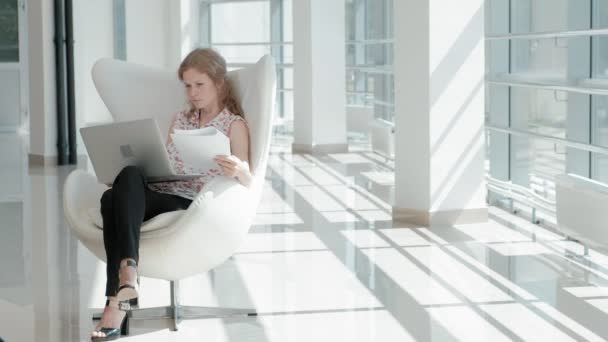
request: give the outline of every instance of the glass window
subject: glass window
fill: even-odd
[[[568,106],[568,92],[528,88],[518,88],[514,87],[511,91],[511,127],[518,129],[560,138],[566,138],[566,121]]]
[[[241,43],[266,42],[270,41],[270,5],[269,1],[248,1],[246,2],[212,3],[211,8],[211,38],[213,43],[232,43],[237,42]]]
[[[394,119],[394,82],[392,74],[393,53],[391,40],[393,36],[392,13],[393,0],[351,0],[346,2],[346,63],[347,67],[346,74],[347,105],[369,106],[374,108],[374,117],[392,122]]]
[[[270,41],[270,5],[269,1],[251,1],[249,2],[212,3],[211,8],[211,41],[214,46],[226,59],[230,64],[241,63],[255,63],[262,55],[270,53],[270,45],[239,45],[242,43],[261,43]],[[226,46],[220,44],[236,44]],[[242,27],[247,27],[246,31]]]
[[[114,22],[114,58],[116,59],[127,60],[126,35],[126,13],[125,0],[113,0]]]
[[[567,0],[511,0],[511,33],[518,33],[561,31],[586,29],[589,27],[574,20],[569,20],[571,13],[578,8],[583,3],[588,2],[588,0],[573,1]]]
[[[608,0],[486,0],[486,33],[489,37],[486,46],[487,75],[490,80],[486,87],[486,121],[489,128],[488,160],[490,176],[499,179],[508,179],[550,199],[554,199],[554,181],[556,175],[568,172],[608,182],[608,154],[588,151],[598,146],[608,148],[608,95],[596,95],[598,89],[608,89],[608,37],[593,29],[608,29]],[[500,80],[504,76],[507,83],[498,84],[492,80]],[[506,128],[507,133],[492,127]],[[532,36],[542,32],[544,37]],[[584,144],[575,148],[572,143]],[[520,132],[530,132],[527,137]]]
[[[595,145],[608,148],[608,96],[593,96],[592,101],[593,112],[592,113],[592,143]],[[602,182],[608,183],[608,155],[596,153],[592,153],[592,177]]]
[[[569,39],[536,39],[528,40],[522,39],[512,40],[511,47],[511,73],[537,78],[555,80],[563,80],[567,79],[568,56]]]
[[[291,44],[293,35],[292,18],[292,0],[225,1],[212,1],[202,0],[201,4],[206,10],[201,12],[201,45],[212,47],[221,53],[226,59],[230,71],[258,61],[263,55],[272,54],[277,64],[277,83],[279,88],[277,94],[277,101],[278,121],[288,124],[293,120],[293,98],[292,94],[293,86],[293,70],[290,64],[293,62],[293,48]]]
[[[19,50],[18,27],[18,0],[0,0],[0,62],[19,62]]]
[[[550,200],[555,200],[555,176],[566,173],[566,150],[555,143],[542,139],[518,136],[511,136],[511,180],[516,184],[528,187],[537,194]]]
[[[592,38],[592,47],[593,51],[592,62],[592,74],[593,78],[604,79],[608,79],[608,36],[596,36]],[[608,28],[608,0],[594,0],[592,4],[593,11],[591,23],[592,28],[597,29]]]

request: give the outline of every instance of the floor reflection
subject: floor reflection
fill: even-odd
[[[230,260],[211,272],[180,281],[183,305],[254,307],[261,316],[247,319],[203,319],[183,322],[179,332],[171,332],[167,321],[133,321],[132,334],[124,341],[439,341],[492,341],[603,340],[608,338],[608,256],[592,250],[588,258],[581,257],[582,247],[549,229],[535,225],[498,208],[490,208],[490,221],[483,224],[428,228],[393,224],[391,217],[393,163],[378,155],[364,150],[340,154],[318,155],[291,155],[285,145],[288,140],[277,140],[272,148],[263,198],[247,241]],[[0,334],[5,341],[84,341],[92,328],[91,313],[102,307],[106,267],[75,239],[63,219],[62,188],[64,180],[74,167],[28,168],[23,138],[15,135],[1,135],[3,157],[0,161],[0,185],[4,190],[0,198]],[[163,280],[142,278],[141,307],[163,306],[169,303],[168,283]]]

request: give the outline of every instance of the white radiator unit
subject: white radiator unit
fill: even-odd
[[[384,120],[378,119],[374,119],[371,124],[371,142],[373,151],[384,155],[391,158],[394,158],[394,124],[390,122]]]
[[[571,174],[561,175],[556,178],[556,212],[558,228],[566,235],[579,241],[587,246],[606,252],[608,249],[608,186],[602,183],[579,176]]]
[[[367,135],[370,133],[370,129],[369,124],[374,120],[373,113],[373,107],[365,106],[358,106],[352,105],[346,107],[347,113],[347,131],[359,133]]]

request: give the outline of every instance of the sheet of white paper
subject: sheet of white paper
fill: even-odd
[[[174,129],[173,134],[180,135],[203,135],[207,136],[219,134],[223,134],[214,127],[211,126],[198,129],[183,130],[181,129]]]
[[[218,155],[230,155],[230,142],[228,137],[213,127],[208,127],[200,130],[175,130],[171,136],[176,148],[182,159],[187,170],[191,172],[204,172],[212,168],[220,168],[213,159]]]

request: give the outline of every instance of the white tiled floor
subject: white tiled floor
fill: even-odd
[[[491,219],[488,223],[450,227],[406,227],[392,223],[390,211],[393,194],[392,167],[383,158],[367,151],[316,156],[288,154],[286,146],[273,146],[264,196],[248,238],[235,256],[209,274],[202,274],[180,281],[182,304],[193,305],[254,308],[261,314],[257,318],[192,320],[183,322],[178,332],[171,332],[167,321],[133,321],[131,335],[123,341],[400,341],[535,341],[605,340],[608,336],[608,257],[593,250],[587,259],[568,256],[583,251],[581,246],[497,208],[491,208]],[[86,341],[93,326],[90,314],[104,303],[105,266],[75,239],[63,219],[61,197],[63,181],[72,168],[28,169],[21,137],[4,135],[1,140],[0,199],[0,337],[7,341]],[[170,299],[167,281],[143,278],[140,305],[144,307],[167,305]],[[533,242],[533,231],[539,239]]]

